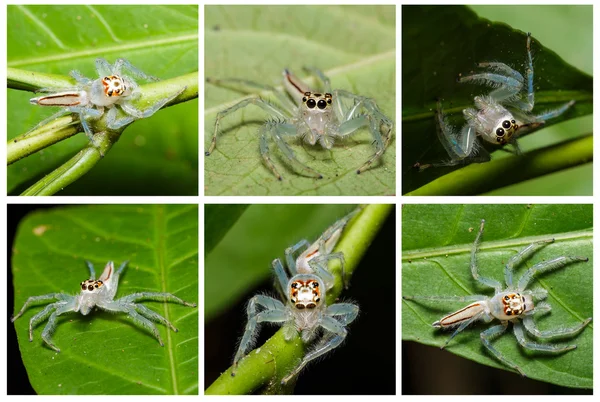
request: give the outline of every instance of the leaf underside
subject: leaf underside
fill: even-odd
[[[535,240],[555,238],[555,243],[547,246],[516,268],[514,277],[518,279],[529,267],[541,261],[564,255],[589,257],[589,262],[572,263],[561,269],[540,275],[530,284],[529,289],[544,288],[550,293],[547,301],[552,307],[551,314],[536,316],[535,320],[541,330],[575,326],[592,315],[592,279],[593,259],[592,236],[592,205],[503,205],[501,209],[494,205],[406,205],[403,210],[403,254],[402,277],[403,295],[430,295],[449,296],[475,294],[493,295],[493,291],[474,282],[469,267],[471,247],[477,233],[481,218],[486,220],[485,230],[477,261],[482,276],[502,281],[504,265],[510,257]],[[575,337],[552,341],[556,343],[577,344],[577,349],[563,354],[555,355],[525,351],[520,347],[511,331],[493,342],[494,346],[510,360],[519,365],[526,373],[528,377],[567,387],[592,388],[592,349],[593,323]],[[403,339],[440,347],[452,333],[436,330],[430,325],[443,316],[464,307],[465,303],[439,303],[404,300],[402,308]],[[478,323],[457,335],[447,347],[446,351],[492,367],[511,370],[493,357],[480,342],[480,332],[498,322],[494,321],[490,324]]]
[[[131,261],[121,276],[116,299],[138,291],[169,292],[189,302],[198,303],[198,211],[195,205],[112,205],[100,206],[62,207],[30,214],[19,225],[12,256],[13,283],[15,291],[15,314],[28,297],[58,292],[78,294],[78,284],[90,276],[84,260],[93,262],[98,276],[109,259],[119,265],[126,260]],[[156,324],[164,344],[162,348],[151,332],[135,324],[124,314],[113,314],[96,310],[85,316],[78,313],[69,313],[59,317],[52,340],[62,351],[57,353],[47,347],[40,337],[46,322],[34,326],[33,343],[28,340],[28,322],[43,306],[32,306],[14,323],[22,359],[33,387],[38,394],[198,394],[198,309],[175,304],[149,301],[141,303],[167,318],[180,331],[176,333],[161,324]]]
[[[375,99],[382,112],[395,122],[395,6],[348,7],[332,6],[206,6],[205,11],[205,76],[211,78],[242,78],[266,85],[281,86],[281,71],[287,67],[301,78],[308,77],[301,67],[313,66],[322,70],[331,80],[333,89],[342,89]],[[296,138],[286,139],[299,160],[322,174],[324,178],[320,180],[302,175],[294,169],[272,141],[269,146],[273,162],[283,177],[283,181],[279,181],[264,163],[259,152],[259,128],[269,116],[258,107],[250,106],[222,119],[216,150],[205,160],[205,194],[210,195],[386,195],[395,193],[395,137],[378,164],[360,175],[355,172],[374,152],[373,139],[367,129],[362,129],[348,139],[335,144],[329,152],[320,146],[310,146]],[[205,108],[204,147],[208,147],[218,112],[248,96],[239,92],[207,83],[205,87]],[[263,92],[260,96],[272,100],[268,92]]]
[[[85,77],[96,78],[95,59],[101,57],[112,63],[118,58],[125,58],[147,74],[166,79],[197,71],[198,61],[198,6],[75,6],[14,5],[7,8],[8,32],[8,66],[27,70],[66,75],[72,70],[79,70]],[[137,194],[161,194],[198,195],[198,128],[197,101],[189,101],[160,111],[149,118],[136,121],[125,130],[118,143],[92,171],[65,189],[61,194]],[[18,194],[66,161],[90,142],[84,134],[78,134],[7,167],[7,190],[9,194]],[[58,108],[29,105],[33,93],[9,89],[7,98],[8,140],[24,133],[45,118],[57,112]]]

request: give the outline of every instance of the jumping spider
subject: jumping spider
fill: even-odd
[[[51,336],[56,326],[56,320],[59,315],[70,312],[79,312],[83,315],[88,315],[94,307],[114,313],[125,313],[137,324],[151,331],[161,346],[164,346],[158,330],[152,321],[160,322],[170,328],[175,332],[179,331],[164,317],[141,304],[137,304],[136,301],[147,300],[169,301],[191,307],[196,307],[196,303],[189,303],[169,293],[157,292],[139,292],[114,300],[117,290],[120,275],[128,263],[126,260],[115,273],[113,261],[107,263],[101,276],[96,281],[94,268],[91,262],[86,261],[91,278],[80,283],[81,291],[79,295],[71,295],[63,293],[53,293],[45,295],[29,297],[21,309],[11,320],[12,323],[21,316],[30,305],[39,301],[58,300],[46,306],[43,310],[32,317],[29,323],[29,340],[33,342],[33,327],[38,323],[44,321],[50,315],[41,336],[44,342],[57,353],[61,350],[52,343]]]

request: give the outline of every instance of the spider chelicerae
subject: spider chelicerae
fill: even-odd
[[[489,143],[499,145],[512,144],[516,154],[521,154],[517,141],[518,136],[543,126],[547,120],[560,116],[576,102],[572,100],[553,110],[549,110],[536,115],[532,114],[535,102],[533,59],[531,49],[531,34],[527,33],[526,43],[527,55],[525,76],[504,63],[498,62],[482,62],[477,65],[487,71],[458,77],[458,83],[478,83],[494,89],[488,94],[474,97],[475,108],[469,108],[462,110],[466,123],[458,132],[449,122],[443,112],[441,102],[438,98],[435,116],[438,137],[451,159],[440,163],[426,164],[415,164],[421,171],[432,166],[452,166],[469,162],[486,162],[490,160],[490,156],[482,146],[477,137]]]
[[[280,107],[258,97],[245,99],[226,109],[219,112],[216,117],[214,131],[206,155],[211,155],[215,148],[221,120],[226,116],[250,105],[258,106],[271,117],[261,128],[259,132],[260,139],[259,146],[264,162],[278,179],[282,181],[282,176],[271,160],[268,140],[272,139],[288,162],[309,177],[323,178],[322,174],[299,161],[288,143],[288,139],[299,137],[312,146],[318,143],[325,149],[332,149],[335,142],[347,138],[361,128],[367,127],[373,139],[375,153],[355,171],[360,174],[381,158],[392,137],[393,121],[383,114],[373,99],[351,93],[342,89],[332,90],[329,78],[316,68],[304,68],[321,82],[324,92],[314,91],[287,69],[283,70],[283,85],[289,96],[273,87],[239,79],[207,79],[207,82],[222,86],[240,85],[254,89],[273,92],[279,101]]]
[[[51,336],[55,329],[57,316],[71,312],[79,312],[83,315],[89,314],[94,307],[114,313],[125,313],[137,324],[151,331],[161,346],[164,346],[158,330],[152,321],[160,322],[170,328],[175,332],[179,331],[166,318],[143,305],[135,302],[142,300],[154,300],[177,303],[190,307],[196,307],[196,303],[188,303],[170,293],[156,292],[137,292],[114,300],[117,291],[119,278],[122,272],[129,262],[125,261],[115,272],[113,261],[108,262],[101,276],[95,280],[95,271],[91,262],[86,262],[90,272],[90,279],[80,282],[81,292],[77,295],[71,295],[63,293],[54,293],[38,296],[29,297],[19,312],[11,318],[12,322],[22,316],[29,306],[41,301],[58,300],[47,306],[31,318],[29,324],[29,340],[33,342],[33,330],[34,326],[48,318],[48,322],[45,327],[41,336],[44,342],[57,353],[61,350],[52,343]]]
[[[541,248],[553,242],[553,239],[534,242],[511,257],[505,266],[504,273],[506,287],[496,280],[480,276],[478,269],[476,255],[484,229],[485,220],[481,220],[480,228],[472,247],[470,268],[473,278],[482,285],[493,288],[495,292],[493,297],[482,295],[454,296],[429,296],[421,295],[403,296],[403,300],[420,300],[438,302],[473,302],[464,308],[447,315],[432,324],[434,328],[449,329],[456,329],[441,348],[445,348],[454,337],[470,325],[480,320],[487,322],[497,319],[502,323],[481,332],[481,341],[488,351],[504,364],[519,372],[523,376],[527,375],[523,369],[511,361],[492,345],[491,340],[503,334],[512,323],[513,332],[519,344],[526,349],[551,353],[561,353],[575,349],[577,345],[564,345],[531,342],[525,337],[525,332],[538,339],[550,339],[573,336],[585,328],[592,318],[587,319],[572,328],[561,328],[543,331],[538,329],[533,318],[533,314],[542,314],[551,311],[551,306],[545,302],[536,303],[547,298],[548,293],[544,288],[526,290],[535,275],[563,267],[570,263],[581,261],[587,262],[589,258],[574,256],[561,256],[535,264],[524,273],[517,283],[513,283],[513,268]]]
[[[143,110],[137,108],[131,103],[141,96],[138,85],[134,78],[150,81],[156,81],[160,79],[146,74],[134,66],[126,59],[120,58],[112,65],[103,58],[97,58],[96,63],[96,70],[100,77],[94,80],[84,77],[79,71],[73,70],[69,73],[77,82],[76,86],[61,88],[43,88],[36,91],[47,94],[30,99],[30,103],[42,106],[56,106],[63,107],[60,111],[44,120],[31,129],[25,136],[40,127],[68,113],[74,113],[78,114],[82,128],[92,143],[96,146],[93,139],[94,133],[87,120],[96,120],[103,116],[107,107],[106,127],[115,130],[130,124],[135,120],[150,117],[160,109],[179,95],[186,89],[185,87],[164,98],[156,100]],[[116,105],[127,115],[123,117],[118,117]]]

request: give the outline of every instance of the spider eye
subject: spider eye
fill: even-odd
[[[511,122],[507,120],[505,120],[504,122],[503,120],[502,126],[506,129],[510,128],[511,124]]]
[[[326,108],[327,104],[326,101],[322,100],[319,100],[317,104],[317,105],[319,109],[323,109]]]
[[[308,108],[313,109],[316,105],[316,101],[313,99],[309,99],[306,103],[308,107]]]
[[[297,289],[299,286],[300,285],[296,282],[295,282],[291,284],[291,288],[293,289]]]
[[[332,102],[331,98],[330,100],[329,98],[327,101],[328,104],[331,104]]]
[[[504,129],[500,128],[499,127],[496,131],[496,135],[500,137],[504,136],[505,133]]]
[[[89,291],[93,291],[93,286],[91,285],[89,285],[88,288]]]
[[[318,282],[314,281],[316,282],[312,282],[311,285],[313,288],[318,288],[319,285]]]
[[[508,295],[507,294],[504,298],[504,300],[508,301],[510,299]]]
[[[307,99],[306,97],[303,97],[302,100],[304,103],[308,100]]]
[[[515,120],[511,120],[512,125],[513,124],[516,124],[516,121]]]

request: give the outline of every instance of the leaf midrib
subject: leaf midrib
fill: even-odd
[[[527,245],[542,240],[555,239],[555,244],[564,241],[569,241],[583,239],[591,239],[593,234],[591,230],[576,231],[554,234],[549,234],[534,236],[488,241],[479,246],[479,250],[485,250],[505,248],[515,246],[520,246]],[[460,244],[443,247],[436,247],[412,250],[403,250],[402,255],[402,260],[407,261],[411,259],[417,259],[466,253],[471,251],[473,242],[466,244]]]

